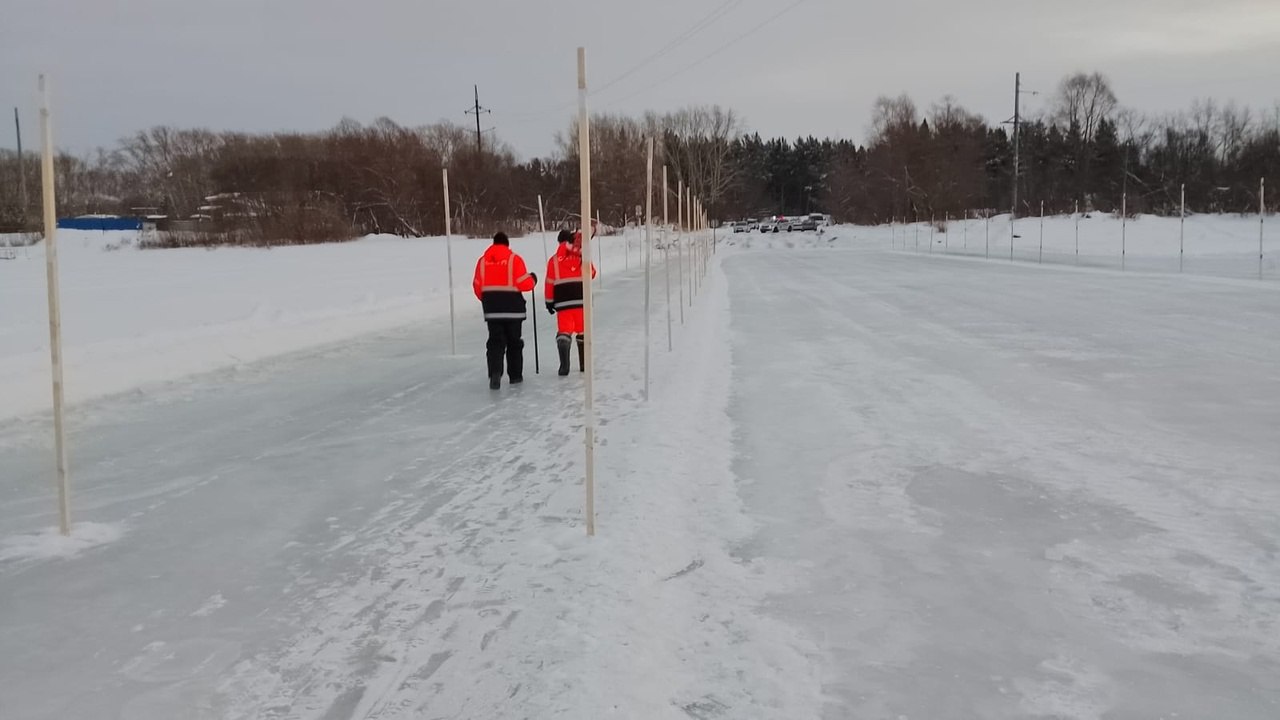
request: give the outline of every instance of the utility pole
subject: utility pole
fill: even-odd
[[[18,107],[14,106],[14,118],[17,143],[20,196],[21,200],[21,221],[23,225],[23,231],[25,231],[26,220],[28,205],[28,198],[26,186],[25,167],[25,159],[23,154],[21,130]]]
[[[476,131],[477,153],[479,157],[482,152],[482,136],[480,115],[492,112],[490,110],[483,107],[479,104],[478,93],[478,85],[473,86],[475,94],[473,106],[464,113],[475,115],[476,121]]]
[[[1015,102],[1013,122],[1014,166],[1013,178],[1011,224],[1017,217],[1020,168],[1020,98],[1021,94],[1020,79],[1020,71],[1015,76]]]
[[[1021,86],[1020,72],[1015,74],[1015,94],[1014,115],[1012,120],[1003,124],[1013,124],[1014,165],[1012,195],[1012,209],[1011,222],[1017,218],[1020,171],[1020,127],[1021,123],[1020,100],[1022,94],[1038,95],[1037,91],[1022,91]]]

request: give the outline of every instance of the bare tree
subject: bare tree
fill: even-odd
[[[919,122],[916,105],[907,94],[902,94],[895,98],[884,96],[878,97],[873,106],[871,124],[869,134],[869,144],[874,145],[889,140],[892,136],[905,130],[913,132]]]
[[[1078,126],[1083,141],[1092,142],[1095,138],[1100,122],[1105,119],[1110,121],[1117,108],[1118,102],[1108,80],[1099,73],[1095,72],[1091,74],[1079,73],[1066,77],[1061,81],[1053,104],[1051,118],[1065,128]]]

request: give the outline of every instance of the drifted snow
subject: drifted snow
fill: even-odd
[[[69,534],[65,536],[54,526],[35,533],[21,534],[0,538],[0,563],[7,562],[58,559],[69,559],[85,551],[117,541],[126,533],[122,523],[79,522],[72,525]]]

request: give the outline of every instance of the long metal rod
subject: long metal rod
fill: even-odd
[[[544,252],[544,267],[549,261],[549,252],[547,240],[543,201],[540,193],[537,197],[542,245]]]
[[[43,148],[42,159],[43,211],[47,278],[55,447],[56,478],[58,490],[59,530],[64,537],[70,535],[69,478],[64,416],[64,387],[58,258],[56,241],[57,227],[54,166],[49,88],[44,75],[39,76],[39,87],[42,97],[40,117]]]
[[[451,354],[457,355],[456,338],[456,323],[452,253],[451,210],[447,168],[442,168],[443,191],[445,216],[445,225],[449,294],[451,343]]]
[[[588,260],[582,264],[584,299],[585,351],[585,396],[584,400],[586,469],[585,476],[585,507],[586,531],[588,536],[595,536],[595,513],[594,502],[595,464],[594,451],[595,447],[593,321],[593,294],[591,278],[590,248],[591,242],[590,134],[587,100],[586,63],[585,47],[578,47],[578,59],[579,126],[578,131],[580,166],[580,217],[583,242],[582,255]]]
[[[540,354],[537,315],[536,290],[530,290],[530,314],[532,317],[532,321],[535,367],[535,374],[540,374]]]

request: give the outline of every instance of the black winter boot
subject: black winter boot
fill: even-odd
[[[557,335],[556,342],[559,358],[558,376],[567,376],[570,372],[570,348],[572,341],[571,335],[561,334]]]

